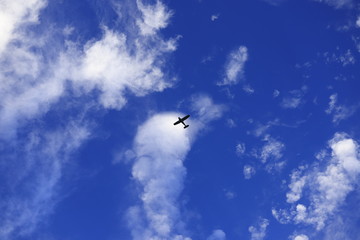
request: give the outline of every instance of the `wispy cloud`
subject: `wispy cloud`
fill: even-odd
[[[53,211],[53,208],[59,198],[58,194],[59,188],[59,183],[62,179],[63,171],[75,150],[88,138],[90,134],[88,126],[82,122],[74,121],[70,121],[66,127],[52,131],[34,130],[27,137],[21,141],[22,146],[16,146],[17,152],[9,155],[2,151],[5,160],[13,163],[0,170],[1,177],[4,181],[2,187],[13,194],[4,194],[0,201],[0,209],[2,213],[0,219],[0,239],[12,239],[19,236],[24,237],[31,233],[44,218]]]
[[[284,143],[272,136],[268,133],[270,128],[274,126],[284,126],[289,127],[286,125],[281,123],[278,118],[265,124],[258,124],[252,134],[256,137],[261,138],[262,142],[262,145],[254,148],[249,152],[251,156],[261,160],[261,164],[264,166],[266,171],[270,173],[277,172],[281,171],[286,164],[286,160],[281,160],[283,156],[283,153],[286,147]],[[244,168],[244,175],[246,176],[245,171],[252,170],[249,168]]]
[[[246,93],[251,94],[252,94],[256,91],[248,84],[247,84],[243,86],[243,89]]]
[[[264,163],[271,159],[276,160],[280,159],[283,155],[283,152],[285,148],[285,145],[281,142],[273,138],[269,135],[266,135],[263,140],[265,143],[258,153],[255,154],[256,158],[257,157]]]
[[[243,169],[244,178],[246,179],[250,179],[254,174],[255,176],[256,171],[254,167],[250,165],[245,165]]]
[[[269,220],[264,218],[260,218],[258,224],[257,224],[258,226],[257,227],[251,226],[249,227],[249,231],[251,234],[251,240],[263,240],[266,236],[266,230],[269,224]]]
[[[137,20],[136,22],[138,25],[140,29],[141,34],[144,35],[153,35],[157,34],[157,31],[167,26],[169,22],[169,20],[172,14],[161,1],[155,1],[157,2],[153,5],[150,4],[148,5],[143,4],[142,0],[137,0],[137,5],[142,14],[142,18]]]
[[[221,81],[217,83],[220,86],[229,85],[233,85],[237,84],[242,77],[243,77],[245,64],[248,59],[248,51],[247,47],[243,46],[240,46],[229,54],[227,62],[225,66],[225,75]]]
[[[191,143],[195,140],[198,130],[205,126],[205,123],[220,116],[220,106],[213,104],[210,98],[202,95],[197,97],[197,101],[193,104],[193,110],[197,113],[187,120],[190,126],[187,130],[172,124],[181,113],[168,113],[156,114],[139,127],[134,142],[134,146],[135,160],[132,169],[132,176],[141,189],[139,195],[141,203],[129,209],[127,217],[129,225],[134,239],[189,239],[185,230],[181,228],[182,224],[179,202],[179,196],[182,190],[186,173],[186,169],[183,164],[187,154],[191,147]]]
[[[236,146],[236,152],[238,156],[240,156],[244,154],[246,150],[245,144],[243,143],[238,143]]]
[[[333,7],[337,9],[343,8],[346,7],[352,7],[353,5],[353,0],[315,0],[313,1],[322,2],[328,4],[328,5]]]
[[[332,118],[333,123],[338,124],[339,122],[348,118],[354,114],[357,108],[358,107],[352,106],[350,106],[348,107],[344,105],[339,105],[338,102],[338,96],[335,92],[335,94],[333,94],[329,97],[330,101],[329,102],[329,107],[324,111],[328,114],[332,114],[333,116],[333,120]]]
[[[351,50],[349,48],[347,51],[343,52],[338,52],[341,50],[337,49],[337,52],[333,53],[326,52],[323,54],[325,61],[326,64],[335,63],[340,64],[343,66],[352,65],[356,63],[356,60]]]
[[[359,148],[357,142],[343,133],[336,133],[333,139],[329,140],[329,147],[331,150],[331,154],[328,159],[324,159],[326,165],[322,167],[314,165],[312,169],[305,171],[301,174],[295,171],[291,178],[291,182],[289,186],[291,190],[287,195],[287,200],[291,203],[294,210],[288,213],[284,212],[280,217],[291,218],[297,223],[302,223],[314,225],[318,231],[323,229],[328,219],[332,217],[335,212],[341,206],[345,203],[346,197],[357,185],[357,180],[360,174],[360,169]],[[302,194],[306,189],[309,205],[301,204]],[[276,214],[279,218],[280,215],[275,211]]]
[[[276,89],[273,91],[273,97],[275,98],[279,96],[280,95],[280,91]]]
[[[284,108],[287,109],[293,109],[297,108],[302,104],[304,100],[303,99],[304,96],[307,91],[307,86],[304,86],[300,89],[298,89],[290,91],[283,99],[280,105]]]
[[[220,14],[213,14],[211,17],[211,21],[215,21],[219,18]]]

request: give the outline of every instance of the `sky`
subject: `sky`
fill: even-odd
[[[360,240],[360,69],[360,3],[355,0],[191,0],[185,1],[163,0],[0,0],[0,240],[261,240],[268,239],[311,240]],[[188,128],[173,124],[178,118],[188,114]]]

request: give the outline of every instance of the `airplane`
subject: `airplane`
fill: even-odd
[[[184,129],[190,126],[188,125],[187,125],[183,122],[190,117],[190,115],[186,115],[186,116],[182,118],[178,117],[179,120],[174,123],[174,125],[176,125],[180,123],[182,123],[184,125]]]

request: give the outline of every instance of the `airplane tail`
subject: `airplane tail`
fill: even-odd
[[[189,127],[189,125],[185,125],[184,128],[185,130],[185,128]]]

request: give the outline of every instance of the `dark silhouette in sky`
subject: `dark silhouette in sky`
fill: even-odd
[[[188,125],[187,125],[183,122],[190,117],[190,115],[186,115],[186,116],[182,118],[178,117],[179,120],[174,123],[174,125],[176,125],[180,123],[182,123],[184,125],[184,129],[190,126]]]

